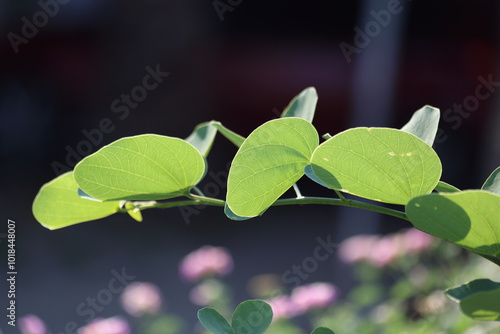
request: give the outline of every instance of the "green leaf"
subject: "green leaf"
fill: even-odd
[[[319,140],[318,135],[312,124],[301,118],[294,118],[290,117],[273,120],[265,123],[252,132],[241,146],[232,162],[228,178],[227,205],[235,215],[243,217],[254,217],[260,215],[270,206],[304,174],[304,169],[310,162],[311,155]]]
[[[272,309],[270,305],[260,300],[248,300],[239,304],[233,314],[231,322],[236,334],[261,334],[268,328],[271,323],[273,315]]]
[[[230,220],[241,221],[250,219],[253,217],[245,217],[239,216],[235,214],[231,210],[228,206],[226,202],[224,208],[224,212],[228,218],[232,219]]]
[[[78,196],[79,196],[84,199],[100,202],[103,202],[99,200],[94,198],[91,196],[85,193],[82,189],[78,188],[77,191]]]
[[[320,328],[316,328],[311,334],[335,334],[334,332],[327,328],[323,327],[318,327]]]
[[[329,188],[328,184],[327,184],[317,177],[314,173],[311,165],[309,165],[305,167],[304,171],[305,175],[313,181],[327,188]]]
[[[218,131],[225,137],[238,147],[240,147],[243,143],[245,139],[244,137],[230,130],[223,126],[220,122],[216,121],[211,121],[210,124],[217,128]]]
[[[199,320],[205,328],[216,334],[235,334],[234,330],[228,322],[219,312],[212,308],[204,308],[199,310],[197,315]]]
[[[32,210],[35,217],[44,227],[53,230],[83,222],[99,219],[110,215],[119,211],[119,201],[109,202],[99,202],[92,200],[81,198],[78,194],[78,186],[73,177],[73,172],[67,172],[42,186],[34,201]]]
[[[497,167],[499,168],[495,169],[485,182],[482,187],[483,190],[489,191],[495,193],[495,194],[500,195],[500,167]]]
[[[184,140],[194,146],[204,157],[207,157],[214,141],[215,137],[217,133],[217,129],[212,124],[208,123],[202,123],[195,127],[195,128],[191,135]]]
[[[480,254],[496,256],[500,254],[500,217],[498,213],[500,206],[500,196],[487,191],[477,190],[469,190],[461,192],[452,193],[430,194],[414,198],[406,206],[406,213],[410,221],[419,229],[432,235],[449,241]]]
[[[205,172],[205,162],[203,157],[195,147],[183,140],[176,138],[151,134],[122,138],[102,148],[95,153],[83,159],[74,169],[75,180],[83,191],[93,197],[103,201],[112,200],[155,200],[166,199],[184,195],[201,180]]]
[[[439,181],[434,190],[441,193],[448,193],[459,192],[460,190],[452,185],[442,181]]]
[[[404,131],[386,128],[354,128],[340,133],[321,144],[314,152],[311,160],[312,169],[316,177],[333,189],[338,190],[377,201],[396,204],[405,204],[413,197],[431,192],[438,183],[442,170],[440,161],[434,150],[417,137]]]
[[[477,293],[465,299],[460,303],[460,307],[463,313],[474,319],[478,320],[489,321],[500,321],[500,289],[497,289],[493,291],[483,292]]]
[[[466,298],[476,293],[480,292],[489,291],[493,290],[500,289],[500,283],[494,282],[488,279],[478,279],[469,282],[460,286],[455,288],[451,288],[445,291],[445,294],[451,299],[457,303]]]
[[[440,109],[427,105],[420,109],[415,112],[410,120],[401,130],[405,131],[414,135],[420,138],[430,146],[432,146],[434,142],[437,133],[440,114]]]
[[[314,87],[308,87],[302,91],[299,95],[295,96],[292,100],[284,110],[281,117],[299,117],[304,119],[312,123],[314,117],[316,106],[318,100],[318,96],[316,91]]]
[[[500,320],[500,283],[494,282],[488,279],[478,279],[453,289],[448,289],[446,293],[448,297],[458,303],[463,313],[469,317],[478,320],[483,320],[496,321]]]
[[[125,205],[125,209],[127,209],[127,213],[135,220],[139,222],[142,222],[143,220],[142,215],[140,209],[135,205],[133,203],[127,202]]]

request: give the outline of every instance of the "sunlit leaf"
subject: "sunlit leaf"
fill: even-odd
[[[401,130],[411,133],[420,138],[430,146],[432,146],[434,142],[437,133],[440,115],[440,109],[427,105],[420,109],[415,112],[410,120]]]
[[[176,138],[150,134],[123,138],[102,148],[95,153],[83,159],[75,168],[74,175],[76,181],[82,190],[89,195],[100,200],[116,200],[120,199],[141,200],[155,200],[172,198],[186,194],[192,187],[198,183],[205,173],[205,162],[203,157],[195,147],[183,140]]]
[[[232,317],[231,324],[234,329],[236,334],[262,334],[268,328],[272,321],[273,315],[272,309],[270,305],[260,300],[247,300],[238,305]]]
[[[129,202],[125,204],[125,209],[127,209],[127,213],[135,220],[139,222],[142,222],[143,218],[142,217],[141,211],[137,206],[132,203]]]
[[[231,210],[226,203],[224,208],[224,212],[226,216],[232,220],[239,221],[247,220],[253,218],[251,217],[245,217],[239,216],[235,214]]]
[[[240,147],[244,141],[246,139],[245,138],[223,126],[220,122],[216,121],[211,121],[210,124],[217,128],[218,131],[225,137],[238,147]]]
[[[205,158],[208,154],[211,148],[217,133],[217,128],[209,123],[202,123],[195,127],[195,128],[191,135],[184,140],[194,146]]]
[[[227,205],[235,215],[243,217],[252,217],[260,215],[270,206],[304,174],[304,169],[310,162],[311,155],[319,140],[318,135],[314,127],[304,119],[291,117],[272,120],[262,125],[252,132],[241,146],[232,162],[228,179]]]
[[[299,95],[295,96],[282,113],[281,117],[299,117],[304,119],[310,122],[313,120],[318,99],[318,96],[315,87],[308,87],[302,91]]]
[[[486,190],[494,193],[498,195],[500,195],[500,167],[496,168],[498,169],[495,169],[485,182],[483,186],[482,187],[483,190]]]
[[[448,193],[459,192],[460,190],[452,185],[442,181],[439,181],[434,190],[441,193]]]
[[[67,172],[42,186],[33,203],[33,213],[36,219],[45,227],[52,230],[68,226],[109,216],[119,210],[119,201],[107,202],[102,202],[81,198],[78,194],[78,186],[73,177],[73,172]]]
[[[378,201],[396,204],[405,204],[413,197],[431,192],[437,184],[441,175],[441,163],[433,149],[420,139],[415,136],[404,131],[386,128],[355,128],[340,133],[321,144],[314,152],[311,161],[312,170],[318,179],[327,184],[329,188],[339,190],[359,196]]]
[[[311,165],[309,165],[305,167],[304,171],[305,175],[313,181],[327,188],[329,188],[328,184],[327,184],[320,179],[315,175]]]
[[[500,196],[487,191],[477,190],[471,190],[460,192],[451,193],[429,194],[414,198],[406,206],[406,213],[411,222],[419,229],[430,234],[482,254],[495,256],[500,255],[500,216],[498,212],[500,205]]]

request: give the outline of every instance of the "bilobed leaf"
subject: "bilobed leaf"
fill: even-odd
[[[211,331],[216,334],[235,334],[234,330],[228,322],[219,312],[212,308],[204,308],[199,310],[197,315],[199,320],[205,328]]]
[[[476,320],[483,320],[496,321],[500,320],[500,283],[494,282],[488,279],[478,279],[453,289],[448,289],[445,294],[460,305],[460,308],[465,315]]]
[[[318,135],[314,127],[304,119],[291,117],[272,120],[262,125],[252,132],[241,146],[232,162],[228,179],[227,205],[234,214],[241,217],[254,217],[260,215],[270,206],[304,174],[304,169],[310,162],[311,155],[319,140]]]
[[[318,100],[318,96],[316,91],[314,87],[308,87],[302,91],[299,95],[295,96],[282,113],[281,117],[299,117],[304,119],[312,123],[314,117],[316,106]]]
[[[405,204],[413,197],[432,192],[437,184],[441,175],[441,163],[433,149],[416,136],[400,130],[385,128],[355,128],[340,133],[321,144],[314,152],[310,162],[315,176],[330,188],[342,191],[377,201],[396,204]]]
[[[461,192],[433,194],[424,195],[414,198],[406,205],[406,213],[410,221],[419,229],[425,232],[481,254],[495,256],[500,255],[500,217],[497,212],[500,207],[500,196],[487,191],[479,190],[470,190]]]
[[[78,188],[77,193],[81,198],[94,201],[101,202],[103,202],[97,199],[96,199],[89,195],[85,193],[82,189]]]
[[[474,294],[479,292],[490,291],[500,289],[500,283],[494,282],[488,279],[478,279],[469,282],[458,287],[449,289],[445,292],[447,296],[455,302],[459,302],[464,299]]]
[[[496,168],[498,169],[495,169],[485,182],[482,187],[483,190],[486,190],[494,193],[498,195],[500,195],[500,167]]]
[[[333,331],[327,328],[323,327],[318,327],[320,328],[316,328],[311,334],[336,334]]]
[[[137,136],[122,138],[102,148],[95,153],[83,159],[75,168],[74,175],[76,181],[82,190],[89,195],[100,200],[155,200],[166,199],[184,195],[201,180],[205,172],[205,162],[203,157],[197,149],[185,141],[178,138],[149,134]]]
[[[476,320],[491,321],[500,321],[500,289],[495,289],[497,290],[485,292],[481,292],[474,294],[460,302],[460,307],[463,313],[472,318]]]
[[[110,215],[119,211],[119,201],[107,202],[102,202],[81,198],[78,194],[78,186],[73,177],[73,172],[67,172],[42,186],[33,203],[33,213],[36,219],[45,227],[52,230],[68,226],[87,221],[99,219]]]
[[[460,190],[452,185],[442,181],[439,181],[434,190],[441,193],[448,193],[459,192]]]
[[[235,214],[231,210],[228,206],[227,203],[225,203],[224,212],[226,216],[232,220],[239,221],[247,220],[252,218],[254,217],[245,217],[239,216]]]
[[[272,309],[270,305],[260,300],[247,300],[238,305],[233,314],[231,322],[236,334],[262,334],[268,328],[272,321],[273,315]]]
[[[320,179],[315,175],[311,165],[309,165],[305,167],[304,171],[305,175],[313,181],[324,187],[329,188],[328,184],[327,184]]]
[[[214,141],[217,131],[216,127],[209,123],[202,123],[195,127],[195,128],[191,135],[184,140],[194,146],[204,157],[207,157],[210,150]]]
[[[440,109],[427,105],[420,109],[415,112],[410,120],[401,130],[408,132],[420,138],[430,146],[432,146],[434,142],[437,133],[440,114]]]
[[[246,139],[245,138],[223,126],[220,122],[216,121],[211,121],[210,124],[217,128],[218,131],[225,137],[238,147],[240,147],[244,141]]]

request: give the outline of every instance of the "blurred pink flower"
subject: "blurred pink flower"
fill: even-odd
[[[130,328],[126,320],[120,317],[111,317],[113,318],[101,319],[97,319],[93,321],[84,327],[80,328],[79,334],[130,334]]]
[[[337,288],[333,285],[329,283],[321,283],[313,283],[308,285],[300,286],[294,289],[291,294],[291,300],[296,307],[299,314],[304,313],[312,309],[320,308],[324,308],[328,306],[333,303],[336,299],[338,294]]]
[[[405,248],[408,253],[417,253],[421,252],[426,249],[431,245],[434,240],[434,238],[430,235],[415,228],[410,228],[402,233],[403,240],[403,244]]]
[[[346,239],[340,244],[338,256],[342,262],[350,264],[355,263],[366,260],[369,256],[371,252],[374,245],[378,242],[380,238],[375,235],[356,235]]]
[[[121,297],[121,303],[124,310],[132,316],[139,317],[147,313],[154,314],[160,310],[162,303],[161,293],[159,288],[154,284],[143,282],[134,282],[125,287]]]
[[[19,321],[19,329],[21,333],[22,334],[46,334],[47,330],[45,325],[43,321],[38,317],[30,314],[20,318]]]
[[[273,311],[273,321],[280,319],[286,319],[291,318],[295,316],[299,313],[296,305],[292,301],[290,297],[285,295],[281,295],[271,299],[267,301],[270,305]]]
[[[196,281],[202,278],[213,275],[224,276],[231,272],[233,268],[233,260],[230,254],[225,249],[220,247],[205,246],[188,254],[182,261],[179,268],[181,277],[189,281]]]
[[[393,234],[381,238],[373,245],[371,250],[367,258],[368,262],[377,267],[382,267],[386,266],[396,259],[399,256],[403,254],[405,250],[403,244],[403,240],[399,234]]]

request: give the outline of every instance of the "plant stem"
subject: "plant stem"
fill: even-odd
[[[197,194],[204,197],[205,195],[198,187],[194,186],[193,189]]]
[[[340,191],[334,189],[335,192],[338,196],[343,202],[347,201],[347,200],[342,194]]]
[[[306,197],[298,199],[280,199],[275,202],[272,206],[291,205],[320,204],[321,205],[334,205],[351,207],[363,209],[381,213],[399,218],[404,220],[408,220],[408,219],[405,213],[400,211],[367,203],[354,200],[345,200],[334,198],[312,197]]]
[[[293,188],[297,196],[296,198],[304,198],[304,195],[303,197],[298,186],[295,182],[293,185]]]
[[[407,221],[408,219],[405,213],[400,211],[355,200],[333,198],[315,197],[301,197],[299,198],[279,199],[271,206],[296,205],[314,204],[323,205],[331,205],[344,206],[363,209],[372,211],[396,217]],[[142,202],[138,201],[133,203],[141,210],[153,208],[170,208],[179,206],[200,205],[217,206],[221,207],[225,206],[225,201],[220,199],[188,194],[189,200],[165,202],[154,202],[156,201]],[[498,259],[499,263],[500,265],[500,259]]]
[[[174,201],[166,202],[147,201],[143,202],[139,201],[135,201],[134,204],[141,210],[156,208],[160,209],[176,207],[181,206],[204,205],[217,206],[225,206],[225,201],[218,199],[195,195],[189,194],[189,200]],[[124,209],[120,212],[125,212],[128,210]]]
[[[209,197],[201,196],[190,194],[186,196],[195,201],[197,201],[192,205],[204,205],[221,206],[225,206],[225,201],[223,200]]]

